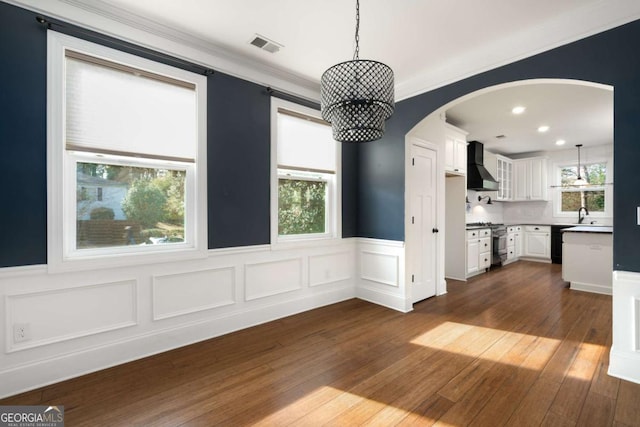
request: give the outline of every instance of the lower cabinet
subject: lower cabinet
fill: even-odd
[[[524,257],[550,260],[550,248],[551,244],[550,239],[551,231],[550,226],[525,226],[524,235],[524,242],[523,255]]]
[[[487,228],[485,229],[475,229],[467,231],[467,237],[466,254],[467,264],[466,277],[470,277],[486,271],[491,266],[492,256],[492,244],[491,229]]]
[[[473,240],[467,240],[467,277],[474,274],[478,272],[479,268],[479,242],[478,238]]]
[[[522,226],[509,226],[507,229],[507,263],[515,261],[522,256]]]
[[[490,268],[492,261],[492,237],[490,236],[488,237],[484,237],[480,239],[479,248],[479,260],[478,262],[480,271],[485,270]]]

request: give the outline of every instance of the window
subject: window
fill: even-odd
[[[321,120],[319,111],[311,109],[278,99],[272,97],[272,189],[272,243],[335,238],[340,236],[340,213],[339,169],[340,159],[339,144],[333,140],[331,128],[327,123]]]
[[[130,264],[151,257],[155,260],[187,258],[205,255],[206,244],[206,77],[50,31],[48,53],[49,68],[48,119],[49,123],[48,162],[52,177],[49,182],[49,268],[63,269],[71,265],[99,265],[116,262]]]
[[[577,179],[578,173],[578,169],[577,165],[567,165],[558,167],[560,184],[559,193],[558,208],[559,213],[569,213],[574,214],[582,207],[586,207],[591,215],[600,216],[604,216],[609,210],[608,202],[607,179],[607,162],[585,164],[581,165],[580,175],[588,182],[588,186],[573,186],[573,182]]]

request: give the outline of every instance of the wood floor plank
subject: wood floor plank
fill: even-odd
[[[548,409],[552,404],[557,394],[560,384],[554,381],[540,379],[529,389],[524,398],[518,405],[516,409],[508,420],[508,425],[521,426],[536,426],[540,425],[546,416]]]
[[[173,426],[250,425],[272,426],[359,425],[385,425],[526,426],[531,425],[640,427],[640,385],[607,376],[611,343],[611,297],[573,291],[561,279],[561,266],[520,261],[461,282],[447,280],[448,293],[416,304],[413,312],[404,314],[355,299],[313,310],[4,399],[0,404],[63,404],[68,426],[116,425]]]
[[[612,398],[606,397],[596,393],[590,392],[587,397],[576,425],[584,426],[588,425],[599,426],[610,426],[613,424],[615,413],[615,400]],[[640,423],[640,419],[635,421]]]
[[[625,381],[621,381],[616,404],[615,417],[615,422],[630,426],[636,426],[640,425],[640,384],[636,384]]]

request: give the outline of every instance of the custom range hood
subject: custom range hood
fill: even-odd
[[[469,141],[467,148],[467,189],[479,191],[498,191],[498,183],[491,175],[484,166],[484,151],[483,144],[477,141]]]

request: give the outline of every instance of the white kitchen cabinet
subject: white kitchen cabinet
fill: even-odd
[[[551,231],[549,226],[525,226],[524,235],[524,245],[523,256],[525,257],[546,260],[550,260],[550,239]]]
[[[484,229],[475,229],[467,231],[467,278],[483,272],[491,266],[492,256],[492,244],[491,229],[488,228]]]
[[[462,175],[466,175],[467,161],[467,149],[466,132],[449,124],[445,123],[445,171],[448,173]]]
[[[516,258],[519,258],[523,256],[523,244],[522,233],[521,231],[517,231],[514,235],[514,240],[515,254]],[[517,228],[520,229],[520,227]]]
[[[492,237],[485,237],[480,239],[479,248],[479,259],[478,264],[479,272],[490,268],[492,260]]]
[[[509,201],[513,200],[513,161],[506,157],[500,155],[496,155],[497,168],[495,177],[498,182],[498,189],[496,197],[496,200],[505,201]]]
[[[507,263],[515,261],[522,256],[522,226],[508,226],[507,229]]]
[[[513,177],[514,181],[513,188],[513,200],[518,201],[546,201],[548,197],[547,184],[547,159],[543,157],[538,157],[534,158],[529,158],[513,160]]]
[[[474,240],[469,240],[467,243],[467,277],[474,274],[478,272],[479,268],[479,238]]]
[[[564,281],[570,282],[570,289],[612,295],[613,251],[612,227],[589,227],[589,229],[602,230],[597,232],[585,231],[581,232],[567,231],[563,232],[562,269],[562,277]],[[580,229],[578,227],[569,230]]]

